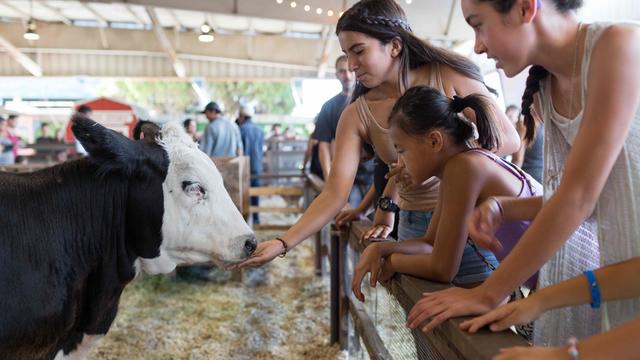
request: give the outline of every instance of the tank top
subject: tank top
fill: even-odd
[[[592,214],[573,234],[560,249],[541,269],[539,285],[543,287],[581,275],[583,271],[623,261],[640,255],[640,163],[640,110],[637,109],[623,147],[609,175]],[[583,109],[574,119],[563,117],[554,110],[551,96],[550,77],[541,82],[539,97],[541,117],[545,122],[544,169],[544,197],[546,202],[560,185],[565,163],[581,125],[589,85],[587,81],[592,51],[602,33],[613,23],[594,23],[587,26],[581,70],[581,93],[574,96],[581,96]],[[580,338],[590,335],[609,328],[640,315],[640,299],[604,302],[600,312],[595,312],[586,305],[555,310],[547,313],[537,322],[534,340],[537,344],[559,345],[569,336],[574,335]],[[601,323],[598,317],[602,314]]]
[[[519,168],[515,165],[504,160],[492,153],[483,149],[473,148],[465,151],[481,154],[493,161],[509,172],[521,181],[521,187],[519,192],[516,197],[523,198],[542,195],[542,185],[531,176]],[[495,253],[497,259],[501,262],[510,253],[529,226],[530,221],[504,221],[496,232],[495,237],[499,239],[503,247],[502,251]],[[524,283],[530,289],[534,289],[537,283],[538,275],[537,272]]]
[[[374,117],[364,96],[360,96],[355,100],[355,104],[358,116],[366,132],[368,139],[366,139],[372,146],[379,158],[388,165],[397,162],[398,156],[390,136],[390,129],[382,127]],[[398,187],[399,198],[398,205],[402,210],[425,211],[433,211],[436,206],[438,196],[439,182],[438,178],[432,177],[422,184],[409,188]],[[428,85],[444,93],[439,64],[435,63],[431,65]]]

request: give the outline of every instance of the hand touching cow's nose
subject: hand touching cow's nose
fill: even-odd
[[[252,235],[245,241],[244,246],[245,253],[247,257],[251,256],[255,251],[257,246],[257,239]]]
[[[258,244],[252,256],[248,259],[240,263],[232,265],[231,268],[237,268],[256,267],[261,266],[270,261],[284,252],[283,243],[279,240],[267,240],[269,241],[264,241]]]

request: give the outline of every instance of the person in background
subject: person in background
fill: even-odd
[[[336,77],[340,82],[342,87],[342,91],[326,102],[323,105],[317,117],[315,130],[312,137],[318,141],[318,155],[322,170],[323,178],[327,178],[331,169],[331,164],[333,151],[338,123],[343,110],[347,106],[351,91],[355,82],[355,76],[353,72],[348,69],[347,55],[342,55],[337,58],[335,63],[336,73]],[[373,159],[360,161],[352,189],[351,190],[348,201],[350,208],[358,208],[373,183]]]
[[[13,145],[12,151],[14,156],[14,159],[18,159],[18,152],[20,148],[24,146],[23,142],[17,134],[16,129],[17,131],[17,125],[19,116],[14,114],[10,114],[7,119],[7,135],[12,143]]]
[[[10,139],[8,133],[8,128],[7,121],[4,117],[0,117],[0,164],[6,165],[15,163],[15,157],[13,153],[13,143]]]
[[[254,106],[246,104],[240,107],[239,112],[238,120],[242,141],[244,154],[250,158],[250,175],[252,176],[250,183],[250,187],[260,187],[260,179],[254,177],[262,174],[262,168],[264,136],[263,131],[254,123],[252,119],[255,114]],[[252,206],[259,206],[259,197],[255,196],[250,199]],[[259,214],[253,213],[253,224],[259,224]]]
[[[50,124],[46,122],[41,123],[40,132],[40,136],[36,139],[36,143],[39,144],[45,144],[58,143],[58,141],[56,137],[52,135]]]
[[[188,118],[184,120],[183,125],[186,133],[192,138],[194,142],[199,143],[200,141],[200,137],[197,132],[197,124],[195,120],[190,118]]]
[[[156,143],[156,139],[161,129],[157,124],[151,121],[145,120],[139,120],[136,124],[133,130],[133,140],[140,140],[146,143],[151,144]]]
[[[517,153],[512,154],[511,162],[521,168],[539,182],[542,182],[543,164],[544,136],[544,124],[537,121],[535,132],[534,141],[530,142],[525,139],[526,128],[524,124],[523,119],[520,115],[521,109],[515,105],[509,105],[506,110],[506,115],[514,124],[521,138],[521,146]]]
[[[201,150],[211,157],[228,157],[241,156],[243,153],[241,136],[238,126],[234,123],[228,120],[222,116],[222,110],[216,102],[209,102],[201,113],[205,115],[209,122],[202,137],[200,145]]]

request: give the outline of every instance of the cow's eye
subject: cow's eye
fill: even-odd
[[[189,195],[195,196],[199,199],[205,198],[206,192],[204,188],[199,182],[189,181],[183,181],[182,183],[182,187],[183,191]]]

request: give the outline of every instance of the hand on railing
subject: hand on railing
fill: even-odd
[[[386,239],[393,230],[393,226],[386,224],[376,224],[378,225],[373,225],[370,229],[365,232],[360,240],[361,243],[368,240],[377,239]]]
[[[544,306],[538,299],[539,297],[534,294],[530,297],[503,305],[491,311],[484,315],[465,321],[460,324],[461,329],[466,330],[473,333],[484,326],[490,324],[491,331],[501,331],[515,325],[525,325],[539,318],[544,311]]]
[[[482,247],[490,250],[494,252],[499,252],[503,250],[502,245],[495,235],[503,220],[503,216],[502,209],[498,199],[494,197],[490,197],[477,206],[469,217],[467,222],[469,235],[473,242]]]
[[[454,287],[444,290],[431,293],[424,293],[422,298],[415,304],[408,315],[407,326],[412,329],[418,328],[424,321],[429,320],[421,329],[424,333],[431,331],[448,319],[454,317],[485,314],[498,305],[498,304],[488,297],[481,285],[475,288],[469,289]]]
[[[379,244],[370,244],[362,253],[358,262],[354,270],[352,281],[352,290],[357,299],[363,302],[365,301],[365,297],[361,290],[361,284],[363,279],[367,273],[370,273],[370,286],[375,287],[385,260],[380,252]]]
[[[339,227],[348,225],[352,222],[362,220],[364,217],[364,212],[357,208],[353,208],[351,209],[347,209],[340,212],[335,218],[336,223]]]

